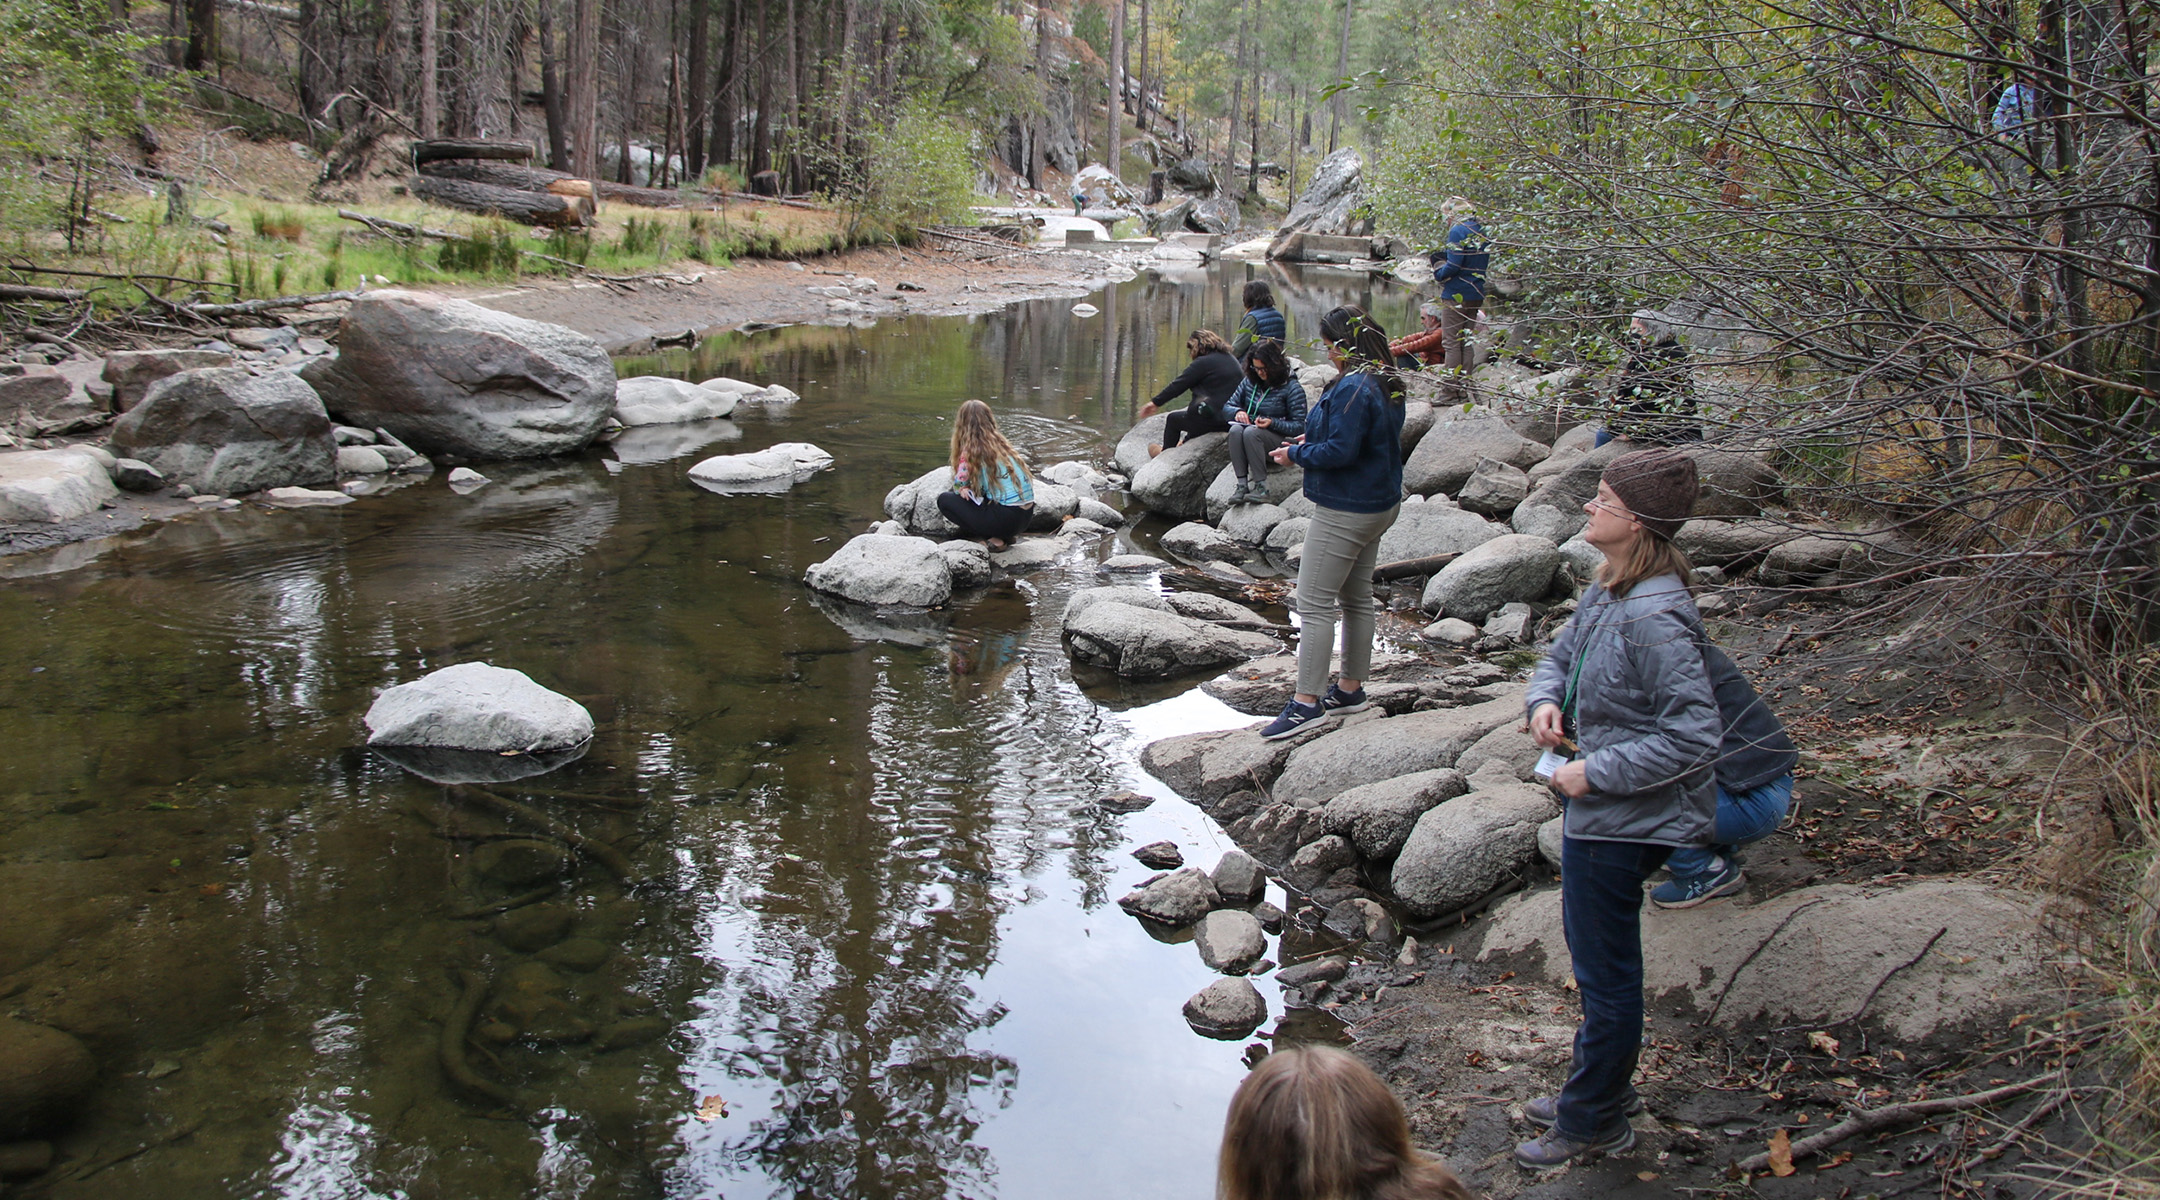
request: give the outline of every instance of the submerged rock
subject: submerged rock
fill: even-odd
[[[97,1063],[83,1043],[67,1032],[0,1015],[0,1142],[11,1141],[64,1127],[90,1093],[97,1076]]]
[[[508,839],[484,844],[474,851],[472,858],[475,871],[490,882],[511,890],[526,890],[569,873],[574,865],[574,858],[567,849],[557,843],[532,839]]]
[[[625,427],[678,424],[731,416],[737,405],[740,394],[712,389],[667,377],[641,376],[617,381],[613,415]]]
[[[752,453],[711,457],[701,461],[690,469],[689,476],[693,482],[708,490],[721,493],[772,493],[784,491],[815,474],[832,466],[834,457],[813,444],[801,442],[785,442]]]
[[[584,745],[593,736],[594,724],[586,709],[568,697],[541,687],[522,672],[481,663],[464,663],[438,670],[414,682],[390,688],[378,696],[365,717],[370,745],[439,747],[449,749],[525,753],[563,750]]]

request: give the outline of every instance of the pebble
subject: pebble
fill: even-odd
[[[540,956],[545,962],[582,973],[591,972],[604,964],[613,953],[613,948],[606,943],[592,938],[577,937],[563,941],[542,952]]]
[[[1096,803],[1098,807],[1106,811],[1123,814],[1141,811],[1153,804],[1155,798],[1136,792],[1128,790],[1109,794],[1100,798]]]
[[[543,903],[527,906],[502,915],[496,922],[496,937],[512,949],[528,953],[542,950],[563,940],[569,934],[573,914],[563,905]]]

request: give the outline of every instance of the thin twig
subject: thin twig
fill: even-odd
[[[1847,1024],[1857,1022],[1890,979],[1900,972],[1922,961],[1935,945],[1947,932],[1947,925],[1940,928],[1930,937],[1917,954],[1884,974],[1869,991],[1853,1014],[1840,1023]]]
[[[1791,1144],[1791,1157],[1795,1160],[1812,1155],[1853,1136],[1944,1114],[1984,1107],[2031,1090],[2061,1076],[2058,1071],[2025,1081],[1971,1094],[1887,1105],[1876,1109],[1858,1111],[1835,1126]],[[1746,1173],[1761,1171],[1769,1167],[1769,1156],[1765,1151],[1734,1164],[1735,1171]]]
[[[1742,973],[1766,947],[1772,943],[1799,914],[1816,905],[1826,902],[1827,898],[1816,898],[1802,903],[1786,914],[1780,922],[1734,969],[1703,1022],[1707,1024],[1714,1022],[1723,1004]]]

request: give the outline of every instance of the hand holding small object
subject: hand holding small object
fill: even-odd
[[[1552,786],[1571,799],[1578,799],[1590,792],[1585,763],[1580,759],[1574,759],[1562,766],[1552,775]]]
[[[1559,705],[1548,702],[1538,706],[1529,718],[1529,731],[1537,745],[1547,748],[1559,747],[1566,740],[1562,731],[1562,717]]]
[[[1244,410],[1238,410],[1234,416],[1234,421],[1238,424],[1252,424],[1253,422],[1250,416]]]
[[[1270,428],[1274,423],[1274,418],[1260,417],[1254,423],[1261,428]]]

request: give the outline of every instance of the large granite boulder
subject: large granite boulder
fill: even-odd
[[[1769,519],[1737,519],[1696,518],[1685,522],[1675,534],[1674,543],[1694,565],[1739,569],[1754,565],[1774,548],[1807,532],[1786,522]]]
[[[464,663],[435,671],[415,681],[391,687],[378,696],[364,717],[371,745],[418,747],[494,752],[541,753],[573,748],[591,740],[595,723],[584,707],[568,697],[542,687],[522,672],[483,663]]]
[[[1166,531],[1159,540],[1159,546],[1165,552],[1191,562],[1240,562],[1252,557],[1251,545],[1225,532],[1198,521],[1186,521]]]
[[[1151,511],[1187,520],[1198,520],[1206,518],[1206,494],[1215,477],[1227,466],[1229,453],[1227,434],[1213,433],[1189,439],[1146,462],[1133,474],[1129,488],[1131,495]]]
[[[1496,783],[1438,805],[1420,817],[1400,850],[1390,876],[1390,890],[1413,913],[1427,918],[1459,909],[1479,899],[1527,866],[1537,855],[1538,828],[1560,811],[1552,791],[1540,784]]]
[[[951,489],[953,477],[950,465],[941,465],[910,481],[897,485],[888,492],[883,503],[885,514],[912,534],[935,539],[951,538],[960,531],[937,508],[937,496]]]
[[[234,365],[233,355],[223,351],[188,349],[155,349],[140,351],[117,351],[106,356],[101,378],[114,387],[113,403],[115,412],[127,412],[143,399],[151,385],[159,380],[183,371]]]
[[[298,377],[282,371],[256,377],[242,367],[217,367],[182,372],[154,382],[141,402],[115,422],[109,443],[113,454],[147,463],[175,483],[185,483],[200,492],[223,495],[335,481],[337,448],[329,416],[316,392]]]
[[[865,534],[853,538],[826,560],[809,566],[803,579],[811,589],[863,605],[929,608],[947,602],[954,587],[951,561],[931,539],[911,536],[899,537]]]
[[[1232,508],[1230,498],[1238,483],[1234,470],[1226,463],[1209,485],[1205,494],[1206,521],[1219,522]],[[1266,482],[1267,504],[1278,504],[1301,492],[1303,471],[1300,467],[1271,464]]]
[[[1415,494],[1457,493],[1470,478],[1482,459],[1491,459],[1525,471],[1551,455],[1549,447],[1520,435],[1498,416],[1479,416],[1441,422],[1420,442],[1403,466],[1405,490]]]
[[[1692,515],[1696,517],[1744,517],[1759,514],[1765,506],[1777,502],[1782,492],[1782,482],[1770,465],[1771,451],[1764,449],[1734,448],[1704,444],[1682,448],[1696,461],[1700,490]]]
[[[70,449],[0,453],[0,522],[63,522],[87,515],[119,497],[112,475],[95,457]]]
[[[1557,545],[1570,539],[1583,529],[1589,519],[1582,506],[1596,494],[1604,468],[1628,449],[1623,443],[1610,442],[1606,445],[1572,457],[1567,466],[1539,480],[1533,472],[1530,492],[1512,513],[1511,522],[1515,532],[1545,537]]]
[[[614,412],[617,383],[608,353],[592,338],[562,326],[511,316],[462,300],[416,292],[381,289],[354,300],[341,324],[338,355],[305,366],[301,375],[320,392],[326,405],[349,425],[385,429],[422,453],[480,460],[539,457],[573,452],[589,444]]]
[[[1483,458],[1457,494],[1457,502],[1463,509],[1503,520],[1524,500],[1529,490],[1528,477],[1522,469],[1491,458]]]
[[[707,388],[681,380],[655,376],[638,376],[617,381],[614,416],[625,427],[678,424],[730,416],[736,409],[741,393]]]
[[[1139,678],[1162,677],[1215,668],[1280,651],[1279,643],[1262,634],[1229,628],[1154,607],[1114,600],[1090,604],[1076,612],[1069,609],[1063,625],[1063,638],[1069,653],[1078,661],[1110,670],[1121,676]]]
[[[1441,569],[1429,579],[1422,597],[1423,607],[1439,615],[1480,622],[1504,604],[1538,600],[1545,595],[1562,560],[1558,548],[1549,540],[1531,535],[1507,534],[1483,543]]]
[[[690,469],[688,477],[699,486],[719,493],[773,493],[786,491],[796,483],[830,467],[834,460],[830,454],[810,443],[785,442],[748,454],[715,456],[701,461]]]
[[[1438,805],[1469,792],[1470,785],[1461,772],[1450,767],[1411,773],[1348,789],[1326,802],[1320,811],[1322,825],[1328,833],[1346,837],[1361,856],[1371,861],[1388,861],[1398,854],[1420,817]]]
[[[1279,242],[1289,233],[1304,232],[1325,235],[1354,235],[1361,224],[1353,215],[1363,198],[1362,173],[1364,164],[1362,153],[1354,147],[1343,147],[1323,159],[1292,208],[1276,237]]]
[[[1148,452],[1149,445],[1158,445],[1163,442],[1167,413],[1159,412],[1135,423],[1120,439],[1113,454],[1113,462],[1117,470],[1129,480],[1151,461]]]
[[[1508,533],[1509,529],[1443,500],[1403,505],[1393,526],[1382,535],[1377,552],[1379,562],[1386,563],[1450,553],[1464,553]]]

